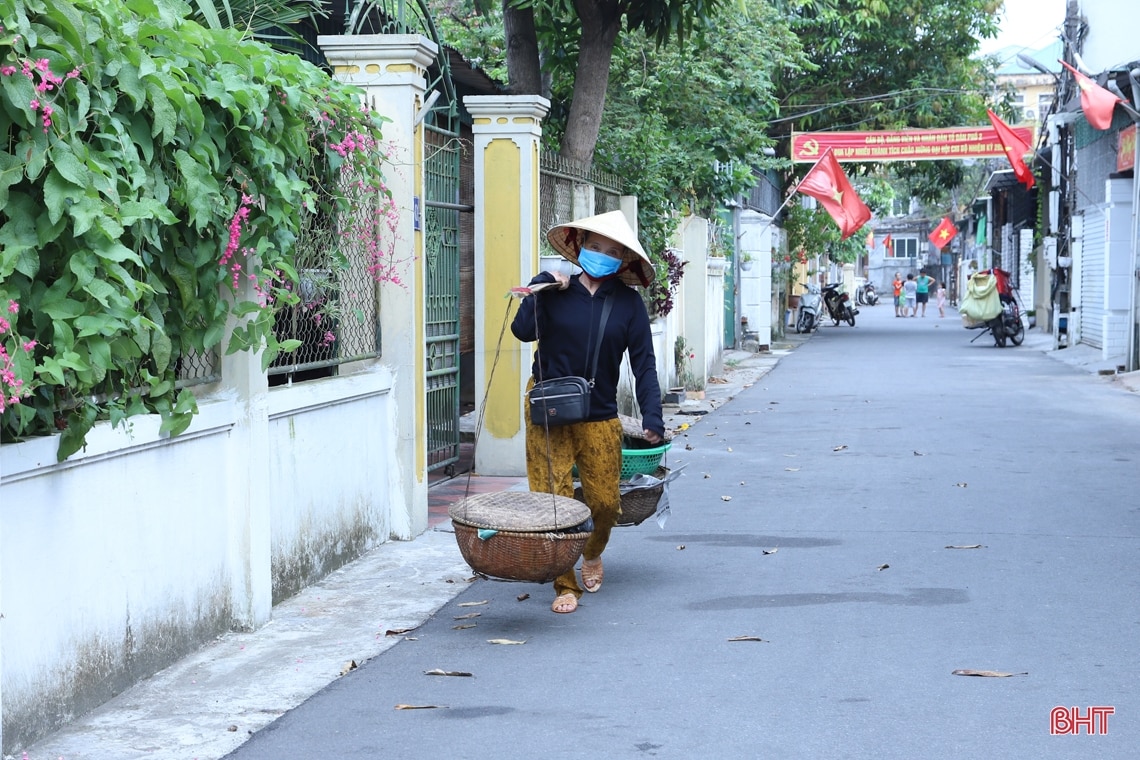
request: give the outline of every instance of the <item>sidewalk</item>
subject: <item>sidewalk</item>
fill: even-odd
[[[1020,348],[1041,351],[1054,360],[1059,361],[1079,370],[1104,378],[1110,382],[1119,384],[1125,389],[1132,392],[1140,392],[1140,370],[1128,373],[1118,371],[1119,365],[1115,362],[1102,359],[1100,350],[1083,344],[1079,344],[1054,350],[1052,335],[1036,329],[1032,329],[1026,332],[1025,340]]]
[[[233,750],[250,736],[351,669],[389,649],[467,587],[472,573],[460,556],[446,520],[446,506],[465,494],[525,487],[525,480],[461,475],[433,486],[429,491],[430,529],[412,541],[387,543],[274,608],[271,623],[250,633],[230,633],[122,694],[27,750],[27,760],[175,760],[219,758]],[[725,372],[708,384],[705,399],[665,408],[667,428],[698,424],[704,414],[724,404],[765,375],[809,336],[790,334],[764,355],[732,350],[725,353]],[[1099,352],[1081,345],[1053,351],[1051,335],[1029,330],[1021,349],[1040,352],[1091,374],[1112,370],[1111,382],[1118,382],[1131,391],[1140,391],[1140,372],[1119,374],[1099,360]]]

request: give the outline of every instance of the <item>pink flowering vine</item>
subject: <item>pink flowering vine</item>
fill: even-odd
[[[226,247],[218,263],[224,269],[228,271],[231,284],[235,291],[239,289],[243,273],[252,286],[257,296],[257,303],[262,307],[269,306],[273,301],[269,284],[263,282],[257,274],[252,272],[245,272],[245,268],[254,252],[252,247],[241,247],[243,227],[247,226],[253,198],[243,193],[240,203],[231,220],[228,228],[229,236]]]
[[[0,413],[21,403],[21,399],[31,395],[31,389],[25,385],[24,380],[16,375],[15,367],[16,357],[13,352],[20,349],[29,355],[38,344],[33,340],[21,342],[12,325],[6,317],[0,317]],[[9,314],[17,315],[19,311],[19,304],[13,300],[9,300],[7,310]],[[12,344],[12,352],[9,351],[9,344]],[[8,340],[4,340],[7,335]]]
[[[34,61],[26,59],[19,62],[20,66],[10,65],[0,66],[0,76],[12,76],[19,73],[32,81],[37,97],[30,100],[28,106],[34,112],[38,112],[43,132],[48,133],[53,123],[52,117],[55,112],[52,99],[67,81],[78,77],[80,73],[78,68],[73,69],[65,75],[58,75],[51,71],[49,59],[44,58]]]

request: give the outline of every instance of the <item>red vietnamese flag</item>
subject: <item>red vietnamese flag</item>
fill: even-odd
[[[885,237],[883,241],[884,250],[886,251],[887,255],[892,255],[892,237],[889,232]]]
[[[1019,138],[1010,127],[990,110],[986,110],[992,124],[1011,164],[1016,178],[1025,185],[1027,191],[1034,186],[1035,182],[1032,172],[1023,159],[1024,154],[1029,151],[1029,145]]]
[[[802,179],[796,189],[801,192],[820,201],[841,230],[841,239],[845,240],[871,219],[871,211],[861,200],[841,168],[831,148],[828,148]]]
[[[1072,73],[1081,91],[1081,100],[1082,110],[1090,125],[1099,130],[1108,130],[1112,122],[1114,109],[1117,102],[1123,102],[1120,98],[1105,88],[1100,86],[1069,64],[1059,60],[1062,65]]]
[[[941,249],[948,245],[958,231],[956,226],[949,217],[944,217],[936,228],[929,234],[928,238],[935,247]]]

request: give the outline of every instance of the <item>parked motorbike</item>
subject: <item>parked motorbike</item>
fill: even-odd
[[[879,299],[876,288],[873,284],[868,282],[857,290],[856,297],[857,303],[873,306],[876,305]]]
[[[839,290],[840,284],[829,284],[822,287],[822,300],[833,323],[837,326],[844,320],[851,326],[855,327],[855,315],[859,313],[858,309],[854,307],[848,294]]]
[[[818,325],[819,314],[822,297],[819,286],[815,282],[802,285],[804,292],[801,296],[795,322],[795,333],[811,333]]]

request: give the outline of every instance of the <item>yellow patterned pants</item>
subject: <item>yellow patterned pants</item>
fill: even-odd
[[[608,542],[611,531],[620,513],[619,483],[622,458],[621,449],[622,425],[619,419],[578,423],[548,428],[528,423],[526,430],[526,455],[529,486],[532,491],[574,498],[572,468],[576,463],[585,499],[594,521],[594,529],[583,550],[583,560],[594,560],[601,556]],[[583,593],[573,568],[554,580],[556,596],[568,592],[580,597]]]

